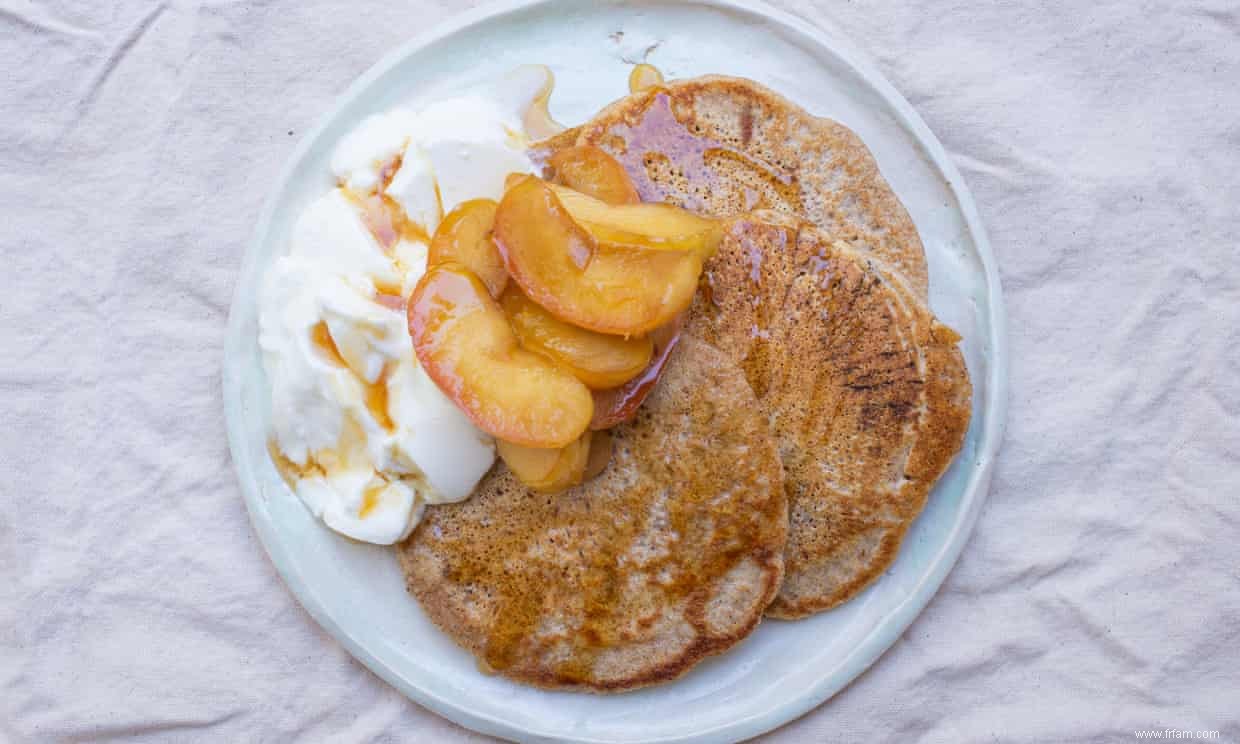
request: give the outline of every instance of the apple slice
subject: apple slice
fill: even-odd
[[[497,211],[494,236],[510,274],[527,296],[562,320],[597,332],[636,337],[670,321],[692,303],[702,265],[702,255],[695,251],[656,251],[600,247],[592,236],[574,221],[550,187],[538,178],[528,176],[505,193]]]
[[[428,266],[451,261],[459,263],[471,270],[489,289],[493,297],[499,297],[508,281],[508,274],[502,258],[491,237],[498,203],[490,199],[473,199],[462,203],[455,208],[443,219],[430,242],[427,259]]]
[[[681,314],[668,324],[657,329],[649,335],[654,348],[651,361],[643,371],[623,385],[616,388],[594,392],[594,415],[590,425],[591,430],[604,430],[633,418],[641,404],[653,389],[664,370],[679,339],[688,314]]]
[[[490,295],[484,284],[463,265],[450,262],[431,267],[418,283],[409,301],[408,324],[418,361],[438,387],[465,412],[478,427],[500,439],[530,447],[557,448],[569,445],[585,431],[593,415],[593,402],[588,388],[570,373],[539,354],[521,349],[502,309]]]
[[[566,448],[538,448],[528,447],[501,440],[496,440],[496,451],[516,477],[524,484],[531,487],[546,480],[551,476]]]
[[[529,176],[529,174],[520,172],[512,172],[505,177],[504,188],[505,193]]]
[[[592,389],[600,390],[620,386],[646,368],[652,355],[652,344],[648,337],[625,338],[595,332],[561,321],[522,293],[514,286],[507,289],[499,300],[512,328],[523,348],[540,353],[567,368],[580,380]]]
[[[672,205],[657,203],[623,204],[613,205],[577,190],[552,184],[551,188],[569,215],[602,245],[618,247],[629,247],[660,251],[697,251],[706,259],[714,253],[722,234],[718,221],[701,217]]]
[[[637,190],[622,165],[602,149],[592,145],[579,145],[558,150],[547,162],[554,174],[554,180],[570,188],[612,205],[637,204],[641,201]]]
[[[582,478],[583,482],[590,480],[601,474],[609,463],[612,455],[613,441],[610,430],[594,431],[590,441],[588,460]]]
[[[588,431],[566,447],[551,449],[527,447],[503,440],[496,440],[497,452],[515,476],[525,485],[533,490],[546,493],[558,492],[579,484],[583,481],[591,453],[592,433]]]

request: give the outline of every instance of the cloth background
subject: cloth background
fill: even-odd
[[[994,243],[1007,300],[1012,356],[1007,434],[987,504],[960,561],[926,611],[875,666],[827,704],[769,737],[769,741],[1132,741],[1134,729],[1220,730],[1223,741],[1240,741],[1240,22],[1236,0],[1054,2],[819,1],[777,4],[858,43],[922,114],[964,172]],[[0,355],[0,571],[0,741],[483,741],[409,702],[354,661],[301,610],[279,579],[251,531],[226,448],[219,374],[227,311],[242,254],[264,199],[297,140],[355,77],[408,36],[472,3],[440,2],[0,0]]]

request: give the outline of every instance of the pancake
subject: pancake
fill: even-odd
[[[869,150],[850,129],[832,120],[816,117],[773,91],[750,80],[720,76],[708,76],[673,82],[625,97],[606,108],[577,130],[576,144],[595,144],[616,157],[631,175],[643,201],[665,201],[710,216],[732,217],[763,207],[810,221],[857,249],[870,253],[900,274],[920,298],[927,297],[927,271],[923,247],[910,216],[882,177]],[[571,129],[535,149],[559,149],[571,139]]]
[[[755,628],[782,581],[787,515],[780,460],[764,418],[740,368],[719,351],[693,337],[683,337],[660,382],[632,422],[613,428],[613,459],[602,475],[562,494],[531,493],[500,463],[488,474],[470,499],[458,504],[430,506],[422,523],[398,550],[409,588],[435,623],[479,659],[482,667],[539,687],[605,691],[625,690],[674,679],[705,657],[729,649]]]
[[[784,584],[767,614],[792,619],[830,608],[856,595],[892,563],[908,526],[924,506],[928,492],[961,447],[970,417],[971,388],[955,332],[938,322],[912,289],[880,261],[822,230],[768,210],[731,222],[714,258],[706,266],[703,285],[691,313],[687,331],[713,344],[742,367],[774,434],[784,466],[790,517]]]

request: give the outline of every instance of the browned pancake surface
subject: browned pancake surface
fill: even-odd
[[[788,513],[779,457],[764,418],[740,369],[719,351],[692,337],[683,338],[663,378],[633,423],[615,428],[613,460],[600,477],[555,496],[535,493],[523,488],[500,463],[464,503],[429,507],[425,519],[399,551],[410,589],[435,623],[478,657],[483,665],[518,680],[543,687],[616,691],[672,680],[706,656],[726,650],[753,630],[781,583]]]
[[[707,264],[704,283],[693,310],[688,331],[712,343],[742,366],[776,437],[785,468],[791,522],[786,557],[786,580],[768,614],[789,619],[839,605],[873,581],[893,560],[907,526],[920,511],[929,491],[961,445],[969,420],[970,384],[954,331],[939,324],[908,287],[872,258],[812,227],[772,212],[732,222],[716,256]]]
[[[852,131],[835,121],[814,116],[773,91],[750,80],[720,76],[708,76],[679,81],[625,97],[605,109],[580,128],[578,143],[599,145],[625,164],[644,201],[667,201],[707,215],[731,217],[764,207],[808,220],[857,248],[871,253],[901,274],[920,298],[927,295],[927,273],[923,247],[911,218],[885,181],[868,149]],[[571,135],[559,135],[559,146]]]

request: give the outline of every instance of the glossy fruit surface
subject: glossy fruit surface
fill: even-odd
[[[461,203],[443,219],[430,242],[427,257],[428,267],[454,260],[470,269],[487,287],[493,297],[499,297],[508,282],[508,273],[501,256],[490,236],[498,204],[491,199],[475,199]]]
[[[590,388],[597,390],[615,387],[623,384],[647,367],[652,355],[652,343],[646,336],[627,338],[594,332],[560,320],[524,295],[515,287],[510,287],[502,296],[500,302],[512,328],[523,348],[543,354],[565,367]]]
[[[485,285],[464,266],[451,262],[432,266],[420,280],[410,299],[407,320],[419,363],[439,388],[469,416],[478,427],[498,438],[530,447],[558,448],[566,446],[582,436],[593,415],[593,402],[589,389],[572,374],[541,355],[521,348],[500,305],[491,297]]]
[[[512,472],[523,484],[536,491],[555,493],[579,484],[583,481],[591,451],[592,432],[587,431],[579,438],[563,448],[548,449],[527,447],[498,439],[496,443],[498,453]]]
[[[552,184],[552,190],[570,216],[603,246],[639,248],[656,251],[696,251],[706,258],[713,254],[721,234],[718,221],[697,216],[686,210],[668,204],[648,203],[611,205],[579,191]]]
[[[497,212],[493,234],[510,274],[526,295],[560,319],[597,332],[637,337],[670,321],[692,303],[703,258],[695,251],[656,251],[602,246],[571,217],[549,185],[534,177],[527,177],[506,192]]]
[[[652,359],[645,369],[623,385],[608,390],[594,391],[594,414],[590,427],[593,431],[607,429],[633,418],[641,404],[653,389],[664,370],[679,340],[686,316],[681,315],[668,324],[652,332],[650,336],[653,346]]]
[[[611,205],[640,203],[640,197],[636,188],[621,164],[602,149],[592,145],[579,145],[558,150],[548,161],[558,183]]]

